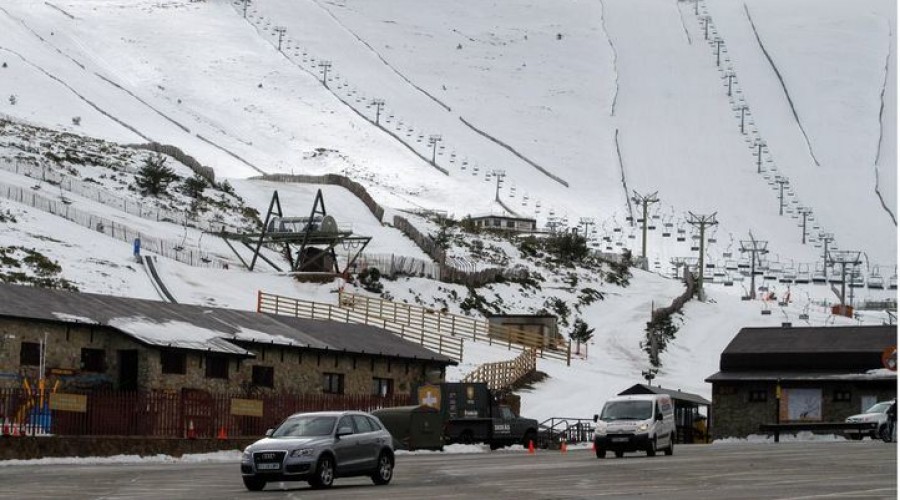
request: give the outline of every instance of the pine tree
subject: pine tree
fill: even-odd
[[[165,165],[166,158],[158,155],[154,157],[148,157],[138,173],[135,182],[140,192],[145,195],[159,196],[161,193],[165,192],[169,184],[178,179],[173,169]]]
[[[576,342],[576,353],[580,353],[580,345],[589,341],[593,336],[594,328],[589,328],[589,326],[581,317],[575,319],[571,330],[569,334],[570,339]]]
[[[182,186],[182,191],[188,196],[195,199],[199,199],[202,198],[203,192],[208,186],[207,180],[202,176],[196,173],[195,175],[184,180]]]

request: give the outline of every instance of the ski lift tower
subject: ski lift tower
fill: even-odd
[[[223,232],[219,234],[245,267],[253,271],[259,258],[281,273],[281,268],[261,253],[263,247],[280,249],[285,258],[290,264],[290,272],[311,272],[344,274],[351,268],[371,240],[369,236],[354,235],[351,229],[339,226],[333,217],[327,215],[321,188],[317,192],[310,215],[306,217],[284,217],[277,191],[274,191],[261,231],[257,233],[231,233]],[[340,269],[335,249],[339,244],[349,252],[345,268]],[[248,264],[231,242],[237,241],[254,253]],[[350,251],[356,249],[355,253]]]
[[[840,314],[848,316],[848,310],[846,300],[846,287],[847,265],[851,266],[851,273],[861,262],[860,255],[861,251],[851,251],[846,250],[842,251],[833,251],[828,254],[828,263],[833,266],[838,264],[841,268],[841,288],[839,293],[832,285],[832,290],[840,299]]]

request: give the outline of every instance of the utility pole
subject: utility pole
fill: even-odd
[[[732,91],[733,84],[733,80],[735,76],[734,72],[730,71],[726,76],[728,79],[728,89],[727,96],[731,97],[733,94],[733,89]]]
[[[318,65],[323,71],[322,81],[323,85],[327,88],[328,87],[327,82],[327,76],[328,72],[332,65],[331,61],[320,61]]]
[[[505,170],[501,169],[495,169],[490,172],[495,176],[496,180],[495,199],[496,202],[500,202],[499,194],[499,190],[503,180],[505,176]]]
[[[699,274],[697,282],[697,295],[700,300],[703,300],[703,282],[704,268],[705,246],[705,233],[707,226],[714,226],[718,224],[715,218],[716,212],[709,215],[697,215],[691,212],[688,212],[687,222],[693,226],[699,228],[700,234],[699,259]]]
[[[377,127],[379,124],[380,118],[380,114],[385,102],[383,99],[374,99],[371,103],[372,105],[376,107],[376,118],[375,122]]]
[[[660,202],[657,196],[658,191],[650,194],[642,195],[639,194],[635,191],[633,191],[632,201],[636,204],[640,204],[642,208],[643,225],[642,226],[642,256],[646,263],[647,253],[647,245],[648,213],[649,205]]]
[[[842,313],[846,313],[846,304],[845,300],[846,288],[846,269],[849,264],[854,268],[861,263],[859,251],[837,251],[829,254],[828,262],[833,265],[841,265],[841,289],[840,293],[841,309]]]
[[[789,184],[789,179],[786,177],[777,176],[775,182],[779,184],[780,188],[779,195],[779,215],[783,217],[784,201],[784,190],[785,184]]]
[[[750,236],[750,240],[740,240],[741,247],[740,251],[743,253],[751,253],[751,281],[750,298],[755,300],[756,296],[755,277],[756,264],[759,258],[758,255],[763,255],[768,253],[767,247],[768,241],[755,240],[751,231]]]
[[[806,207],[802,207],[797,210],[802,215],[802,244],[806,245],[807,239],[807,222],[808,216],[812,214],[812,209]]]
[[[708,34],[709,36],[709,31],[710,15],[709,17],[708,15],[704,17],[705,24],[704,25],[704,34],[705,40],[709,41]]]
[[[243,17],[246,18],[247,16],[247,11],[248,5],[250,0],[243,0]]]
[[[278,33],[278,46],[277,50],[281,53],[283,37],[287,29],[283,26],[278,26],[274,28],[274,32]]]
[[[442,139],[441,135],[434,134],[429,136],[429,143],[432,147],[432,157],[431,161],[433,165],[436,165],[436,155],[437,145]]]
[[[763,149],[766,145],[766,142],[762,140],[758,140],[756,144],[757,148],[757,165],[758,169],[757,173],[760,174],[762,173],[762,155]]]
[[[584,235],[585,239],[588,239],[590,226],[593,226],[595,223],[594,218],[584,217],[579,219],[579,226],[584,226]]]

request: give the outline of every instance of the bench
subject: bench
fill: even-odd
[[[773,433],[775,442],[779,442],[779,437],[781,432],[793,432],[805,430],[814,431],[832,431],[857,430],[861,432],[875,430],[878,424],[874,422],[856,422],[852,423],[844,422],[795,422],[791,423],[760,424],[759,428],[760,432],[769,433]]]

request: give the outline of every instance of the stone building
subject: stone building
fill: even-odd
[[[705,380],[713,385],[710,430],[712,438],[741,437],[759,433],[759,424],[794,422],[842,422],[846,417],[860,412],[876,402],[896,398],[897,372],[884,368],[882,360],[883,352],[897,345],[897,330],[895,326],[864,326],[798,327],[785,326],[772,328],[743,328],[720,355],[720,371]]]
[[[304,319],[245,311],[7,285],[0,285],[0,388],[20,387],[27,381],[33,384],[42,370],[56,389],[171,390],[194,389],[211,392],[376,395],[403,395],[421,383],[443,381],[446,366],[456,362],[373,326]]]

